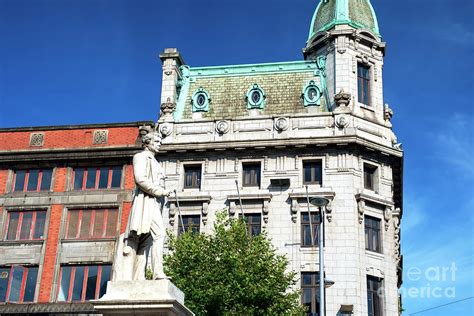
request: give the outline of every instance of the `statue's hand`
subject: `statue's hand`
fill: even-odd
[[[175,197],[175,195],[174,191],[170,191],[168,195],[168,197],[173,198]]]
[[[163,196],[169,197],[170,196],[172,192],[168,190],[163,190]]]

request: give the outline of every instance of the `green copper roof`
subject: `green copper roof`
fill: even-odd
[[[269,116],[288,115],[308,112],[307,106],[302,98],[302,94],[309,81],[313,81],[321,90],[323,94],[319,104],[312,108],[317,112],[328,112],[327,91],[325,90],[324,71],[325,65],[320,65],[315,61],[293,61],[262,64],[216,66],[208,67],[195,67],[181,66],[183,78],[179,83],[180,90],[174,117],[176,121],[183,119],[193,119],[193,95],[200,89],[204,89],[212,100],[207,111],[201,112],[202,118],[215,119],[231,119],[249,115],[247,98],[249,90],[257,84],[265,94],[265,101],[260,110],[260,114]]]
[[[377,19],[370,0],[320,0],[313,17],[310,29],[308,40],[309,41],[317,32],[329,30],[336,25],[347,24],[357,29],[365,28],[370,30],[380,36]]]

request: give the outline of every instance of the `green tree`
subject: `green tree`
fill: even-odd
[[[253,237],[247,233],[246,223],[242,220],[228,219],[224,212],[220,212],[214,227],[214,233],[210,235],[185,233],[178,237],[170,236],[170,254],[165,259],[165,266],[166,272],[172,279],[173,283],[185,293],[186,305],[197,315],[300,315],[305,311],[299,302],[299,292],[289,289],[296,283],[296,276],[294,272],[286,272],[288,261],[285,256],[278,255],[275,248],[265,234]]]

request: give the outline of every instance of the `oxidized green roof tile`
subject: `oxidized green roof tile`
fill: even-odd
[[[337,25],[345,24],[350,25],[355,28],[365,28],[371,30],[376,35],[380,35],[376,16],[372,6],[370,0],[321,0],[316,9],[310,29],[308,41],[318,32],[328,30]]]
[[[310,80],[314,80],[319,84],[319,78],[314,75],[314,69],[310,69],[302,72],[263,73],[254,75],[248,74],[205,77],[191,77],[190,84],[181,119],[192,119],[192,94],[198,89],[202,87],[208,92],[212,100],[209,112],[202,112],[203,118],[222,119],[230,119],[248,115],[246,96],[248,90],[256,83],[264,90],[266,95],[265,106],[261,113],[264,115],[288,115],[306,112],[301,95],[304,87]],[[326,111],[326,103],[322,97],[321,104],[318,108],[322,111]]]

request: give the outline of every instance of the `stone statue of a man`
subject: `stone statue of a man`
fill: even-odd
[[[164,186],[165,175],[162,167],[155,158],[161,144],[161,136],[156,132],[150,132],[142,137],[142,141],[144,149],[133,157],[133,165],[134,177],[136,184],[136,188],[133,200],[127,228],[123,237],[124,244],[122,245],[123,259],[121,263],[119,279],[140,280],[145,280],[145,270],[147,265],[148,253],[150,252],[153,279],[163,279],[167,278],[163,270],[163,250],[165,234],[165,230],[162,215],[163,206],[165,197],[170,195],[170,191],[166,190]]]

